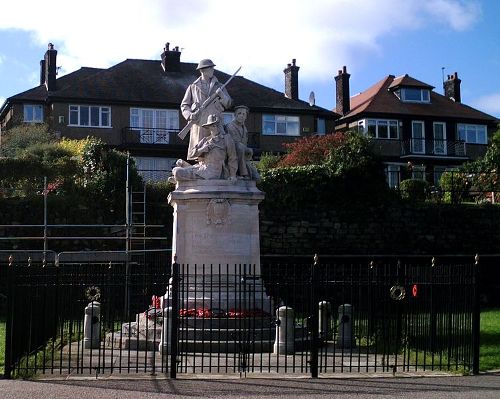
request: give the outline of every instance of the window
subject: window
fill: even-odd
[[[411,149],[412,153],[416,153],[421,154],[425,153],[425,129],[423,121],[412,121],[412,130]]]
[[[426,174],[425,176],[426,167],[423,165],[414,165],[412,169],[412,179],[425,180],[426,180]]]
[[[165,181],[171,174],[173,168],[177,159],[173,158],[145,157],[134,157],[135,163],[139,174],[144,180],[154,182]]]
[[[407,87],[401,89],[398,93],[401,100],[405,102],[411,102],[430,103],[430,93],[429,89],[415,88],[411,87]]]
[[[457,124],[458,140],[462,140],[467,143],[480,144],[487,144],[487,129],[485,125],[461,124]]]
[[[280,135],[295,136],[299,136],[299,117],[295,116],[269,115],[263,115],[263,135]]]
[[[139,130],[140,138],[140,143],[163,144],[169,144],[169,133],[179,131],[179,112],[176,110],[154,109],[130,108],[130,126],[136,130]]]
[[[111,127],[111,111],[110,107],[99,106],[73,105],[69,105],[69,125],[73,126],[92,127]]]
[[[446,136],[446,124],[443,122],[433,122],[434,148],[434,154],[439,155],[447,155]]]
[[[380,139],[399,139],[398,121],[396,120],[370,119],[366,123],[365,131],[369,136]],[[363,123],[358,122],[358,126],[364,126],[364,120]]]
[[[400,183],[400,165],[396,164],[387,164],[385,170],[386,176],[386,180],[390,188],[398,188]]]
[[[316,118],[316,133],[319,135],[324,135],[326,132],[326,123],[325,119],[321,118]]]
[[[24,122],[32,123],[43,122],[43,107],[42,105],[30,104],[25,104],[24,107]]]

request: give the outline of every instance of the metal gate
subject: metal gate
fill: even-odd
[[[479,260],[472,257],[334,256],[326,257],[262,257],[260,265],[170,265],[170,251],[144,251],[141,256],[122,252],[44,254],[0,254],[0,271],[3,290],[6,294],[6,376],[30,376],[38,373],[79,374],[141,373],[164,374],[174,377],[185,374],[300,374],[314,377],[336,373],[362,373],[436,370],[478,372],[479,332],[478,272]]]

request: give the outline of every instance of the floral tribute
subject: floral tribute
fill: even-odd
[[[270,317],[270,314],[260,309],[235,309],[233,308],[226,312],[224,310],[215,308],[211,309],[202,307],[196,308],[179,309],[179,317],[215,318],[231,318]],[[152,302],[150,308],[145,313],[149,319],[157,319],[161,314],[161,296],[152,295]]]

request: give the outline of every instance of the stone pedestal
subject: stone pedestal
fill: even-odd
[[[179,181],[175,190],[167,198],[174,209],[172,260],[181,265],[181,273],[184,277],[181,283],[181,307],[185,309],[215,309],[219,311],[258,309],[270,312],[271,308],[260,278],[259,214],[258,205],[264,198],[264,193],[257,189],[255,181],[239,180],[234,182],[226,180]]]
[[[201,265],[213,265],[211,273],[218,273],[218,265],[231,265],[246,264],[257,265],[256,274],[260,274],[259,214],[258,205],[264,198],[264,193],[257,189],[255,181],[240,180],[233,182],[226,180],[196,180],[192,181],[182,181],[177,184],[176,190],[170,194],[168,200],[174,209],[172,253],[178,264],[194,266],[201,272]],[[227,268],[223,267],[222,272],[226,273]]]

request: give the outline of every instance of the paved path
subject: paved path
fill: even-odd
[[[26,381],[14,380],[0,380],[0,398],[5,399],[57,399],[68,398],[119,399],[194,398],[198,397],[211,398],[355,398],[385,398],[419,399],[423,398],[484,399],[500,399],[500,372],[463,377],[380,377],[323,378],[318,379],[302,378],[249,378],[245,379],[227,378],[196,378],[172,380],[164,378],[154,378],[149,377],[120,379],[112,376],[104,379],[87,378],[60,380]]]

